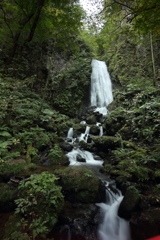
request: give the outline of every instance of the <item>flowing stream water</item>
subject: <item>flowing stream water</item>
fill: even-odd
[[[87,151],[81,150],[76,146],[71,152],[67,153],[70,162],[70,166],[78,166],[82,165],[93,171],[102,181],[106,183],[106,203],[95,204],[100,207],[101,214],[102,220],[99,226],[98,235],[98,240],[130,240],[129,222],[121,218],[117,215],[119,205],[123,198],[122,194],[119,190],[115,188],[116,193],[109,190],[109,184],[108,178],[99,172],[99,168],[103,165],[103,160],[95,160],[94,156],[91,152]],[[91,106],[95,106],[97,107],[95,111],[100,113],[104,116],[106,116],[108,112],[107,107],[113,100],[112,91],[112,86],[110,77],[105,62],[93,59],[91,65],[92,65],[91,86],[91,97],[90,102]],[[78,137],[78,141],[83,141],[87,142],[91,127],[87,126],[85,132]],[[73,128],[70,128],[68,132],[67,138],[72,139],[72,145],[75,141],[73,137],[74,133]],[[100,131],[99,136],[103,136],[103,128],[100,123],[95,124],[100,127]],[[82,163],[77,161],[77,157],[79,155],[86,161]],[[86,122],[82,120],[81,124],[86,124]]]

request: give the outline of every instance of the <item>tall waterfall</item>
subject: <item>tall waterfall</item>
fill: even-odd
[[[107,115],[107,109],[106,107],[113,101],[112,88],[111,80],[105,62],[93,59],[91,64],[92,68],[91,81],[91,106],[97,106],[96,112],[97,111],[103,114],[103,115]]]

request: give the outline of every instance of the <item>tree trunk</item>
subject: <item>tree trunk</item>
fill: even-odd
[[[33,24],[32,24],[29,36],[26,42],[31,42],[32,40],[37,26],[41,12],[45,2],[45,0],[41,0],[39,4],[35,18]]]
[[[155,63],[154,57],[153,46],[152,33],[150,33],[150,37],[151,51],[152,60],[153,74],[153,86],[156,86],[156,76]]]

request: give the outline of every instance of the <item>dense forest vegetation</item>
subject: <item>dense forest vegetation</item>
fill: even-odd
[[[140,240],[159,234],[160,214],[160,110],[159,96],[160,91],[160,3],[156,0],[147,1],[143,0],[91,0],[89,6],[97,6],[95,14],[87,14],[78,0],[0,0],[0,160],[0,212],[4,213],[13,212],[5,226],[3,233],[0,233],[0,239],[11,240],[52,239],[49,234],[57,222],[59,216],[65,205],[65,199],[64,192],[68,189],[65,185],[69,186],[76,196],[76,201],[88,203],[90,198],[88,194],[91,184],[95,186],[91,195],[95,202],[101,200],[96,196],[99,183],[90,170],[77,170],[72,174],[67,168],[63,170],[69,163],[62,146],[69,128],[73,127],[77,135],[84,132],[85,125],[79,124],[86,112],[86,106],[89,106],[90,77],[91,73],[91,59],[95,58],[106,62],[112,79],[114,100],[108,107],[110,112],[103,124],[104,135],[100,137],[92,135],[93,143],[80,142],[81,148],[95,152],[105,161],[100,171],[116,180],[118,186],[125,195],[128,187],[137,195],[135,206],[132,210],[131,226],[138,232],[133,232],[133,240]],[[93,135],[95,131],[95,114],[87,115],[87,124],[91,125]],[[8,183],[14,175],[14,180],[23,179],[19,185]],[[79,194],[83,186],[86,190],[85,197]],[[139,221],[139,227],[134,222],[135,216]],[[60,171],[56,165],[63,166]],[[148,216],[149,222],[144,222]],[[63,183],[59,184],[59,178]],[[83,183],[88,181],[88,185]]]

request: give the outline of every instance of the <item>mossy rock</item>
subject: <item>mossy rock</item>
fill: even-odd
[[[120,147],[121,145],[121,139],[117,137],[109,136],[103,136],[99,137],[93,137],[93,140],[95,144],[95,147],[99,150],[97,151],[108,152],[109,149],[113,150]]]
[[[75,124],[74,123],[73,128],[74,133],[78,134],[83,133],[85,133],[86,127],[88,125],[84,124]]]
[[[80,147],[84,149],[84,150],[93,151],[94,145],[93,143],[87,143],[83,141],[80,141],[79,143]]]
[[[96,124],[97,120],[97,119],[95,115],[92,115],[88,116],[86,120],[87,124]]]
[[[138,190],[135,187],[131,186],[127,188],[127,190],[121,203],[120,204],[118,211],[118,215],[121,217],[127,219],[125,220],[129,220],[131,216],[131,213],[137,209],[140,199],[140,195]]]
[[[96,135],[96,136],[100,134],[100,128],[99,127],[95,125],[96,126],[91,126],[90,129],[90,134]]]
[[[101,186],[101,181],[95,175],[92,171],[84,168],[79,167],[73,168],[74,167],[70,168],[66,168],[65,170],[56,170],[55,173],[60,179],[60,183],[59,183],[62,187],[63,191],[65,191],[65,196],[70,198],[71,201],[80,201],[85,203],[101,201],[101,197],[102,195],[100,190]]]

